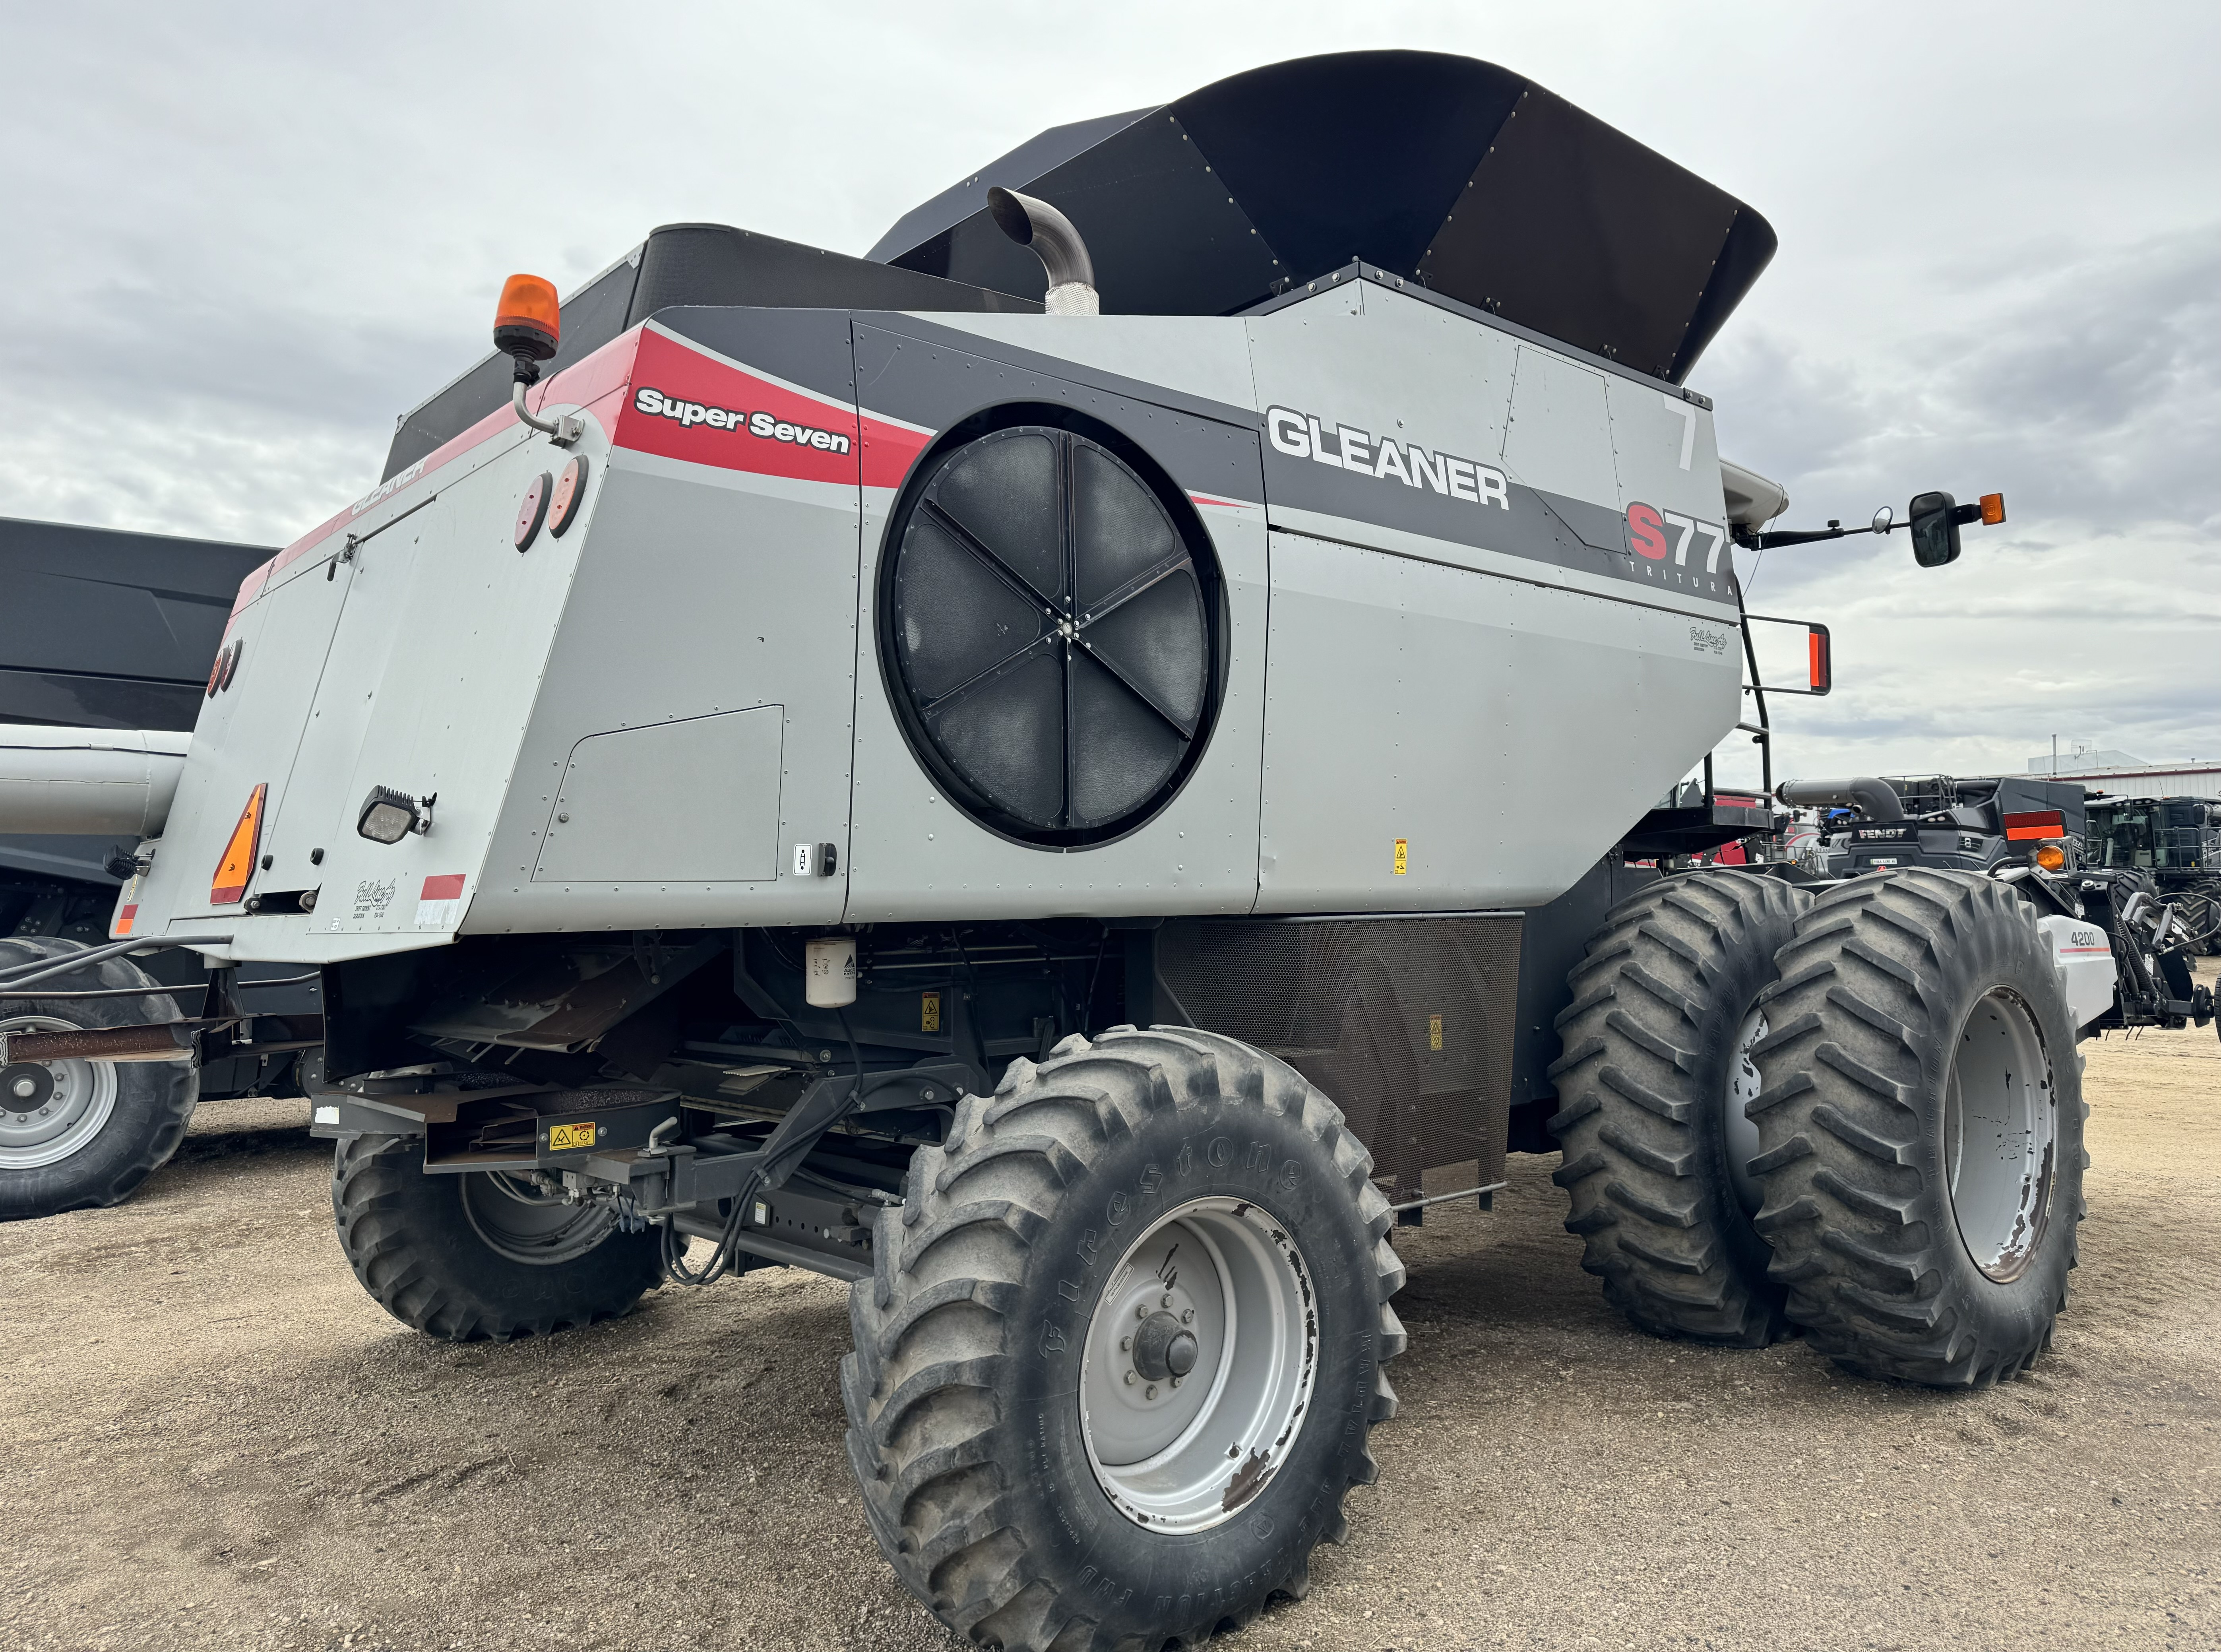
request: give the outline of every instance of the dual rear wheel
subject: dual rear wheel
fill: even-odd
[[[1612,911],[1571,978],[1574,1000],[1561,1017],[1559,1136],[1573,1230],[1614,1305],[1653,1333],[1740,1346],[1760,1346],[1794,1327],[1849,1368],[1943,1387],[1978,1385],[2018,1374],[2048,1345],[2074,1259],[2085,1157],[2075,1031],[2028,908],[2005,886],[1976,874],[1913,869],[1861,878],[1813,896],[1769,879],[1715,872],[1661,880]]]

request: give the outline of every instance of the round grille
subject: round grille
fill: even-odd
[[[1205,735],[1214,698],[1216,654],[1211,579],[1160,497],[1103,443],[1064,429],[1025,426],[993,432],[950,450],[925,475],[896,532],[882,633],[898,709],[918,754],[954,798],[992,828],[1039,844],[1076,845],[1115,837],[1153,814],[1177,789]]]

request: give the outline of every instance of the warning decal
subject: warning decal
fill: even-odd
[[[429,876],[423,881],[416,907],[415,922],[418,928],[452,928],[460,921],[466,875],[459,873]]]
[[[1394,840],[1392,866],[1393,875],[1407,875],[1408,865],[1408,840],[1400,837]]]
[[[583,1121],[572,1123],[551,1125],[548,1133],[547,1150],[551,1153],[593,1148],[596,1141],[597,1126],[594,1121]]]

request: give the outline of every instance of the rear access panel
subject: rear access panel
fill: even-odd
[[[771,880],[778,876],[781,750],[784,707],[770,705],[588,736],[576,745],[564,774],[533,877],[535,881],[621,883],[654,880]]]

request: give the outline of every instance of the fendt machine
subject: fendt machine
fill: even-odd
[[[1396,1224],[1436,1198],[1490,1198],[1509,1145],[1561,1145],[1574,1222],[1613,1299],[1654,1330],[1755,1344],[1792,1323],[1861,1369],[1951,1386],[2017,1373],[2047,1344],[2074,1256],[2084,1161],[2076,1029],[2112,1006],[2111,963],[2064,874],[1893,868],[1813,892],[1754,868],[1669,877],[1629,865],[1773,829],[1770,807],[1653,806],[1745,719],[1732,545],[1780,511],[1780,490],[1722,463],[1691,369],[1775,250],[1758,213],[1514,72],[1461,58],[1388,52],[1312,59],[1245,72],[1165,105],[1049,130],[909,214],[862,260],[709,224],[665,227],[560,306],[545,282],[511,279],[490,358],[402,421],[383,483],[247,580],[167,817],[147,831],[109,943],[320,966],[328,1035],[315,1128],[335,1141],[338,1236],[364,1286],[408,1325],[452,1340],[539,1335],[623,1313],[646,1290],[790,1264],[852,1281],[847,1442],[872,1533],[907,1587],[973,1643],[1009,1649],[1192,1646],[1305,1583],[1394,1402]],[[1946,563],[1982,508],[1924,494],[1908,515],[1919,560]],[[183,1052],[197,1023],[172,1017],[102,1039]]]

